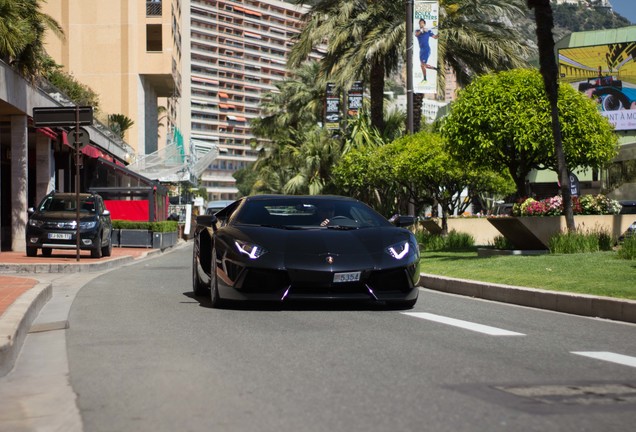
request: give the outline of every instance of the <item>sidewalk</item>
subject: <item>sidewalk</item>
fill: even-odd
[[[91,258],[89,251],[81,251],[78,262],[76,251],[54,250],[51,257],[27,257],[24,252],[0,252],[0,376],[6,375],[12,368],[24,340],[30,329],[32,323],[42,308],[52,296],[52,287],[50,283],[41,283],[37,278],[37,274],[91,272],[107,270],[153,254],[162,253],[157,249],[135,248],[113,248],[111,257]]]

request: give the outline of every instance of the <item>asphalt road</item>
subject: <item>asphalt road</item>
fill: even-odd
[[[85,431],[502,431],[620,431],[631,429],[636,419],[636,329],[634,325],[535,310],[422,290],[417,306],[406,313],[345,305],[333,307],[302,305],[278,310],[252,306],[217,311],[190,293],[191,246],[168,254],[110,272],[88,283],[77,295],[70,312],[67,346],[72,388],[76,393]]]

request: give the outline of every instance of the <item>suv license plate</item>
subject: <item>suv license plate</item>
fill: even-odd
[[[49,239],[64,240],[69,240],[72,238],[72,234],[68,233],[49,233],[48,236]]]
[[[358,272],[336,273],[334,274],[334,278],[333,282],[335,283],[352,282],[356,282],[360,280],[360,277],[361,273],[359,270]]]

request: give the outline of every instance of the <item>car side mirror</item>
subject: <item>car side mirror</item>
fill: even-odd
[[[35,209],[33,207],[29,207],[27,210],[27,212],[30,216],[31,215],[35,213]]]
[[[397,227],[407,227],[415,224],[416,220],[416,217],[412,216],[407,216],[400,215],[393,217],[390,221]]]
[[[207,215],[200,215],[196,217],[196,221],[197,225],[200,225],[206,227],[210,227],[214,228],[214,226],[218,219],[215,215],[209,215],[205,214]]]
[[[103,210],[105,211],[101,214],[104,216],[110,216],[110,211],[108,210]]]

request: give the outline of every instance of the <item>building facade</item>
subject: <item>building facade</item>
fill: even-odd
[[[94,90],[99,96],[100,105],[97,116],[104,124],[108,124],[108,115],[121,114],[135,122],[125,133],[125,139],[139,156],[156,152],[160,143],[159,112],[158,107],[160,103],[167,105],[161,133],[165,135],[182,124],[188,122],[189,109],[182,110],[180,105],[182,54],[182,0],[111,0],[107,2],[90,2],[79,0],[49,0],[41,3],[43,12],[55,19],[65,31],[65,37],[61,39],[49,34],[46,40],[46,48],[49,55],[78,81]]]
[[[306,9],[278,0],[190,0],[190,75],[189,90],[191,113],[190,135],[193,143],[206,143],[218,146],[219,155],[202,175],[200,185],[208,189],[208,200],[235,199],[238,193],[232,173],[256,160],[259,144],[250,132],[249,121],[258,116],[261,97],[267,92],[275,89],[274,83],[285,78],[287,57],[291,47],[291,38],[299,33],[302,27],[302,16]]]

